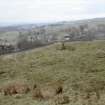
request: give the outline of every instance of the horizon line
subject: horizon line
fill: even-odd
[[[105,17],[94,17],[92,18],[84,18],[72,20],[64,20],[56,21],[58,20],[52,21],[0,21],[0,25],[1,24],[0,26],[8,26],[16,25],[29,24],[51,24],[55,23],[68,22],[72,22],[85,20],[89,20],[96,19],[105,18]]]

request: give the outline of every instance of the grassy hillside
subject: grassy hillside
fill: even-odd
[[[66,43],[66,49],[64,50],[60,50],[60,44],[56,44],[42,48],[40,48],[33,50],[16,54],[1,56],[0,59],[0,86],[2,86],[7,83],[9,82],[16,81],[25,81],[31,84],[35,83],[42,84],[49,82],[60,80],[64,81],[63,87],[64,85],[64,94],[68,95],[70,99],[70,103],[67,105],[105,105],[105,88],[104,90],[105,84],[105,41],[95,41],[91,42],[76,42]],[[31,93],[24,95],[19,99],[9,96],[4,96],[0,93],[0,105],[52,105],[47,101],[37,101],[32,99]],[[87,94],[92,98],[85,97],[85,99],[80,98],[85,94]]]

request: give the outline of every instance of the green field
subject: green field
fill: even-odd
[[[9,41],[10,42],[16,40],[16,39],[19,35],[19,32],[17,31],[11,31],[13,32],[8,32],[0,33],[0,39],[6,40],[5,39]]]
[[[0,84],[1,88],[4,84],[15,81],[25,81],[30,84],[30,85],[34,83],[41,84],[45,84],[45,83],[59,80],[63,81],[63,94],[69,96],[70,100],[69,104],[66,105],[105,105],[105,42],[104,40],[102,41],[82,42],[74,42],[66,43],[66,48],[67,49],[63,50],[60,49],[61,45],[59,43],[45,47],[32,50],[15,54],[1,56],[0,59]],[[20,98],[19,99],[13,96],[5,96],[2,94],[0,94],[0,105],[53,105],[48,103],[50,102],[48,101],[41,101],[33,100],[32,97],[31,93],[27,93],[29,94],[25,94]],[[80,98],[85,94],[88,95],[86,94],[90,95],[84,99]]]

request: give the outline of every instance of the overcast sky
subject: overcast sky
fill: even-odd
[[[105,17],[105,0],[0,0],[0,22],[19,22],[47,22],[62,21],[67,20],[65,21],[74,20],[90,18],[101,17]]]

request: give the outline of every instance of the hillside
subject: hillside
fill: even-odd
[[[60,47],[61,47],[59,43],[45,47],[41,48],[37,48],[37,49],[25,52],[22,52],[15,54],[6,55],[0,56],[0,87],[10,82],[17,81],[25,81],[31,84],[35,83],[40,84],[44,84],[50,82],[59,80],[63,81],[63,91],[65,95],[69,96],[70,100],[69,104],[66,105],[105,105],[105,41],[103,40],[104,41],[78,42],[74,42],[66,43],[66,49],[61,51]],[[22,97],[18,99],[18,98],[11,96],[5,96],[1,94],[0,95],[0,105],[53,105],[48,103],[50,102],[48,101],[41,101],[33,100],[32,97],[31,93],[23,95],[22,96]],[[85,94],[89,94],[89,97],[85,97],[84,99],[80,98]]]

